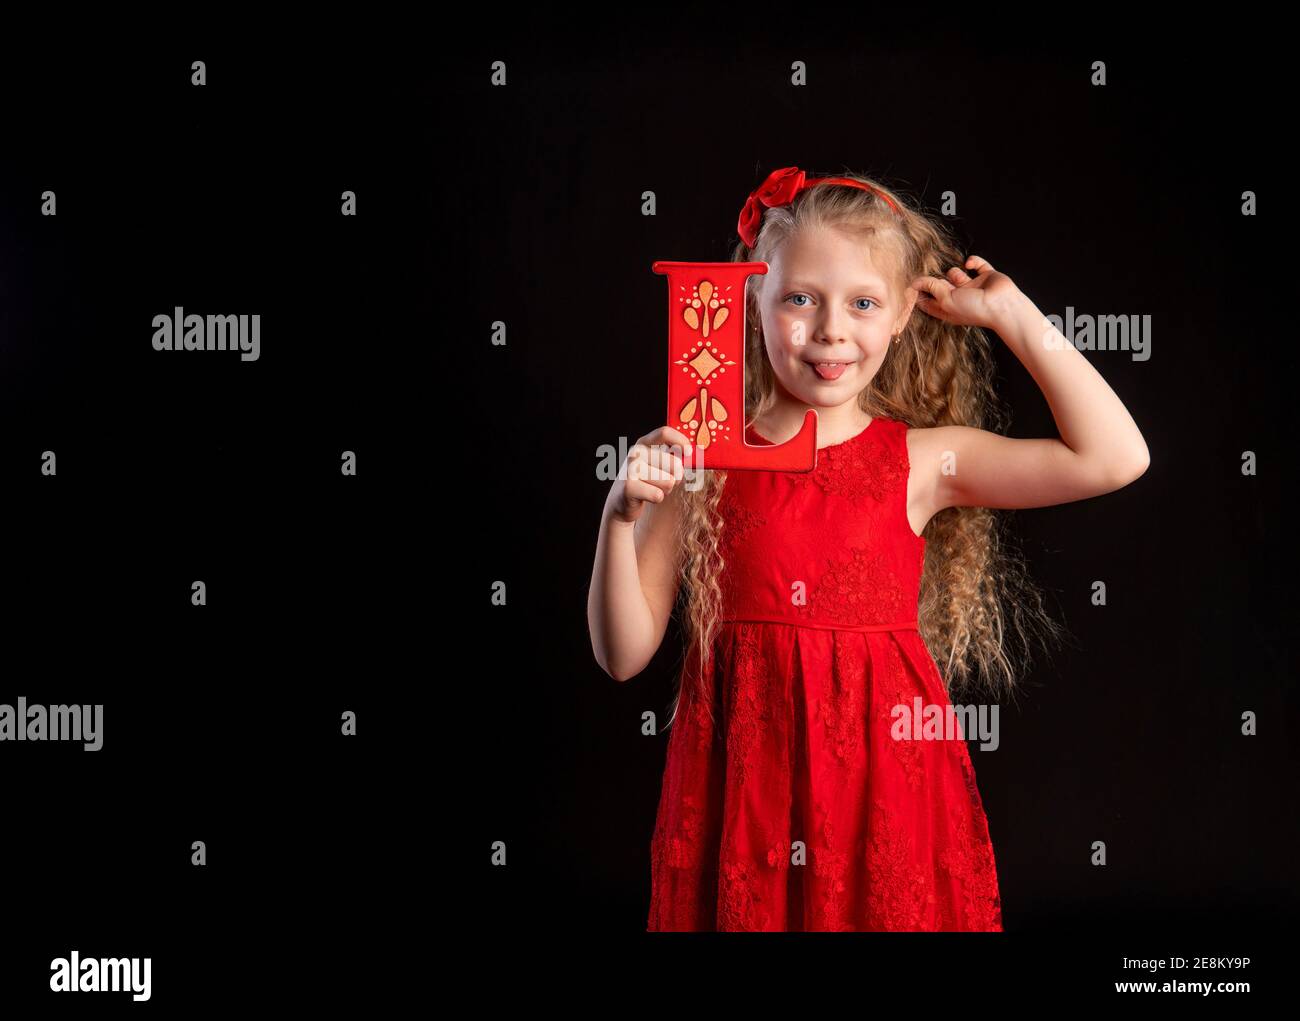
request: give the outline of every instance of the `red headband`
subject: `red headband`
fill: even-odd
[[[741,212],[738,222],[738,233],[747,246],[752,249],[756,241],[763,214],[763,207],[774,207],[788,205],[800,191],[813,186],[826,183],[846,185],[875,193],[888,204],[896,214],[900,211],[893,200],[878,189],[859,181],[841,177],[831,177],[807,179],[804,172],[796,167],[788,167],[773,171],[763,183],[750,194]]]

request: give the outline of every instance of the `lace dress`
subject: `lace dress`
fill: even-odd
[[[959,735],[917,741],[912,719],[895,713],[949,704],[938,669],[916,627],[925,542],[913,533],[906,517],[908,462],[905,423],[878,416],[853,439],[819,450],[813,473],[730,471],[720,501],[724,622],[709,665],[711,709],[696,695],[695,657],[689,658],[677,717],[672,726],[651,851],[652,891],[647,930],[818,930],[1001,931],[1001,910],[993,850],[966,743]],[[750,427],[749,443],[768,443]]]

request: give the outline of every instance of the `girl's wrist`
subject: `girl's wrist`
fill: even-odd
[[[1004,341],[1013,344],[1031,339],[1041,334],[1044,328],[1045,318],[1039,309],[1023,292],[1017,288],[994,300],[990,326]]]
[[[626,520],[620,517],[614,512],[612,499],[606,503],[603,516],[605,525],[613,530],[620,528],[626,528],[630,529],[635,527],[636,522]]]

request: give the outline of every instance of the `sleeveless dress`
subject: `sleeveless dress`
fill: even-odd
[[[878,416],[853,439],[820,449],[813,472],[730,471],[720,501],[723,620],[708,669],[711,705],[697,695],[698,658],[688,656],[677,714],[672,726],[651,849],[652,894],[647,931],[1002,931],[1001,907],[993,850],[965,739],[932,718],[950,705],[936,664],[918,631],[917,611],[925,544],[907,522],[907,423]],[[745,432],[750,443],[768,444],[751,426]]]

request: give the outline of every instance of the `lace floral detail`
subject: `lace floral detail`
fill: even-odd
[[[900,582],[881,551],[871,552],[865,549],[853,549],[847,558],[832,563],[819,580],[806,605],[796,608],[807,619],[853,625],[887,624],[915,618],[916,606],[911,607],[910,615]]]
[[[817,463],[812,472],[789,473],[788,477],[794,485],[802,487],[813,481],[825,491],[857,502],[869,496],[882,503],[900,487],[906,485],[909,468],[905,455],[889,444],[865,442],[879,427],[874,423],[853,439],[817,450]]]
[[[911,837],[899,826],[893,813],[882,800],[876,799],[867,855],[868,892],[868,920],[870,929],[888,931],[925,931],[927,914],[934,909],[937,899],[928,874],[917,854]]]
[[[877,501],[883,501],[901,489],[905,492],[910,470],[910,465],[905,452],[897,450],[893,446],[879,445],[877,456],[868,460],[868,490]]]
[[[959,749],[959,760],[963,775],[963,780],[975,817],[981,820],[985,819],[983,808],[968,750],[963,739]]]
[[[733,500],[722,502],[719,512],[722,524],[719,548],[725,560],[730,559],[730,555],[741,546],[755,529],[767,523],[762,513]]]
[[[721,931],[758,931],[766,927],[768,917],[765,911],[760,912],[761,896],[758,892],[756,869],[751,863],[742,859],[734,858],[724,860],[720,863],[718,901],[718,926]]]
[[[750,761],[755,748],[767,734],[772,710],[772,694],[769,690],[770,676],[763,661],[757,629],[741,624],[737,632],[731,679],[729,722],[727,736],[728,771],[734,778],[734,789],[743,788],[746,782]]]
[[[923,754],[923,743],[913,737],[915,730],[909,725],[903,739],[895,738],[893,729],[899,721],[893,714],[895,706],[902,705],[907,707],[909,715],[903,718],[905,723],[911,724],[914,711],[914,695],[909,695],[901,685],[896,685],[893,700],[886,707],[889,743],[902,767],[910,789],[918,792],[922,789],[924,781]]]
[[[814,928],[820,931],[848,931],[853,928],[848,917],[849,909],[847,878],[850,864],[850,855],[844,851],[836,849],[834,829],[829,817],[823,814],[823,841],[821,846],[813,848],[813,863],[815,875],[822,879],[823,900],[815,909]]]
[[[963,884],[968,927],[980,931],[1002,931],[1000,898],[994,857],[985,814],[967,747],[961,742],[958,757],[970,806],[970,821],[961,818],[956,825],[956,845],[945,852],[941,864]]]
[[[762,548],[750,549],[751,540],[761,541],[763,536],[754,534],[769,522],[761,511],[742,503],[739,497],[728,499],[725,491],[719,506],[720,533],[718,547],[718,555],[721,561],[721,572],[719,576],[724,614],[729,614],[735,605],[740,593],[753,583],[754,564],[763,561],[765,552]]]
[[[692,708],[693,724],[697,740],[697,750],[702,752],[706,751],[712,746],[714,739],[714,720],[710,718],[709,711],[703,703],[697,699]]]
[[[649,915],[649,931],[689,931],[714,928],[712,909],[701,909],[701,903],[711,902],[714,885],[710,872],[702,864],[686,869],[673,869],[670,873],[657,863]]]
[[[955,830],[954,845],[944,850],[940,857],[940,865],[961,884],[964,893],[965,929],[975,931],[1002,931],[1000,899],[992,850],[988,841],[973,833],[970,824],[964,819],[954,823]]]
[[[683,688],[678,713],[678,721],[673,724],[674,727],[686,727],[695,734],[697,752],[706,752],[712,747],[715,737],[715,722],[720,710],[716,696],[716,687],[714,687],[711,707],[701,696],[696,688],[697,675],[693,672],[683,674],[682,680]],[[712,678],[716,682],[713,660],[709,660],[705,676]]]
[[[963,741],[958,749],[958,757],[970,807],[969,818],[956,818],[953,823],[954,843],[941,854],[940,863],[960,884],[963,890],[967,929],[978,931],[1002,931],[1000,898],[994,857],[984,812],[969,754]]]
[[[787,871],[790,867],[791,845],[788,840],[782,839],[772,843],[769,847],[766,858],[768,867],[772,868],[778,871]]]
[[[664,839],[656,842],[658,863],[671,868],[688,869],[699,864],[700,858],[700,841],[702,833],[702,811],[692,795],[682,797],[680,821],[676,832]]]
[[[789,758],[783,755],[762,777],[762,786],[769,802],[775,806],[780,806],[769,820],[756,820],[762,831],[762,846],[766,847],[766,852],[761,863],[778,873],[786,873],[791,868],[790,809],[790,796],[793,790],[791,780]]]
[[[861,745],[866,716],[864,682],[865,664],[854,645],[855,638],[849,633],[834,631],[833,636],[834,656],[831,675],[827,681],[819,705],[823,726],[828,744],[842,765],[848,765],[853,762]]]

